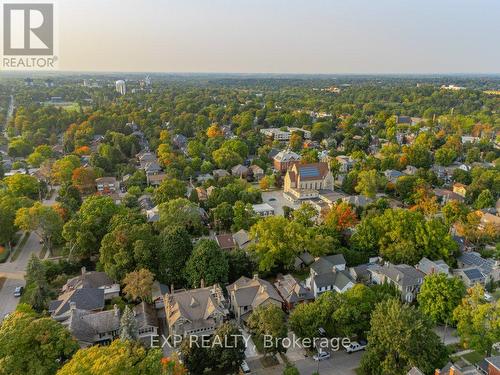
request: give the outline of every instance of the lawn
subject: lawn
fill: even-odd
[[[2,289],[3,285],[6,280],[6,278],[4,277],[0,277],[0,290]]]
[[[476,351],[473,351],[473,352],[462,355],[461,357],[472,364],[476,364],[480,362],[485,357],[484,354],[482,354]]]
[[[28,239],[30,234],[29,232],[25,232],[21,240],[15,249],[13,254],[11,258],[11,262],[15,261],[18,257],[22,251]]]

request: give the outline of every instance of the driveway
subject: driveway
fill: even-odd
[[[283,195],[283,190],[275,190],[271,191],[262,192],[262,196],[263,202],[271,205],[274,209],[275,215],[279,216],[283,216],[284,214],[283,210],[283,206],[286,206],[295,209],[300,206],[286,199]]]
[[[16,287],[25,285],[25,281],[16,279],[7,279],[4,284],[0,292],[0,322],[2,321],[6,314],[8,314],[15,310],[19,301],[19,298],[14,297],[13,293]]]

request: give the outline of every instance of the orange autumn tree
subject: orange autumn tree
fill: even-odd
[[[75,149],[74,153],[80,156],[85,155],[90,155],[91,151],[89,147],[85,145],[86,146],[77,147],[79,148]]]
[[[214,123],[207,129],[206,134],[208,138],[215,138],[223,135],[223,134],[218,124],[216,123]]]
[[[343,231],[348,228],[355,226],[358,221],[357,215],[356,214],[350,205],[344,202],[342,202],[334,205],[325,212],[322,216],[324,225],[325,225],[338,231]]]
[[[79,167],[74,170],[72,174],[72,184],[83,194],[92,194],[95,190],[95,183],[96,175],[95,171],[91,168]]]

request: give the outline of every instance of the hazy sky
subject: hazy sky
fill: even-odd
[[[60,70],[119,71],[294,73],[500,73],[500,0],[59,0]]]

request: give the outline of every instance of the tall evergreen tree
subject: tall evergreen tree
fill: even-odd
[[[129,340],[134,341],[138,339],[138,328],[136,319],[132,310],[127,306],[126,306],[120,321],[120,339],[123,341]]]

